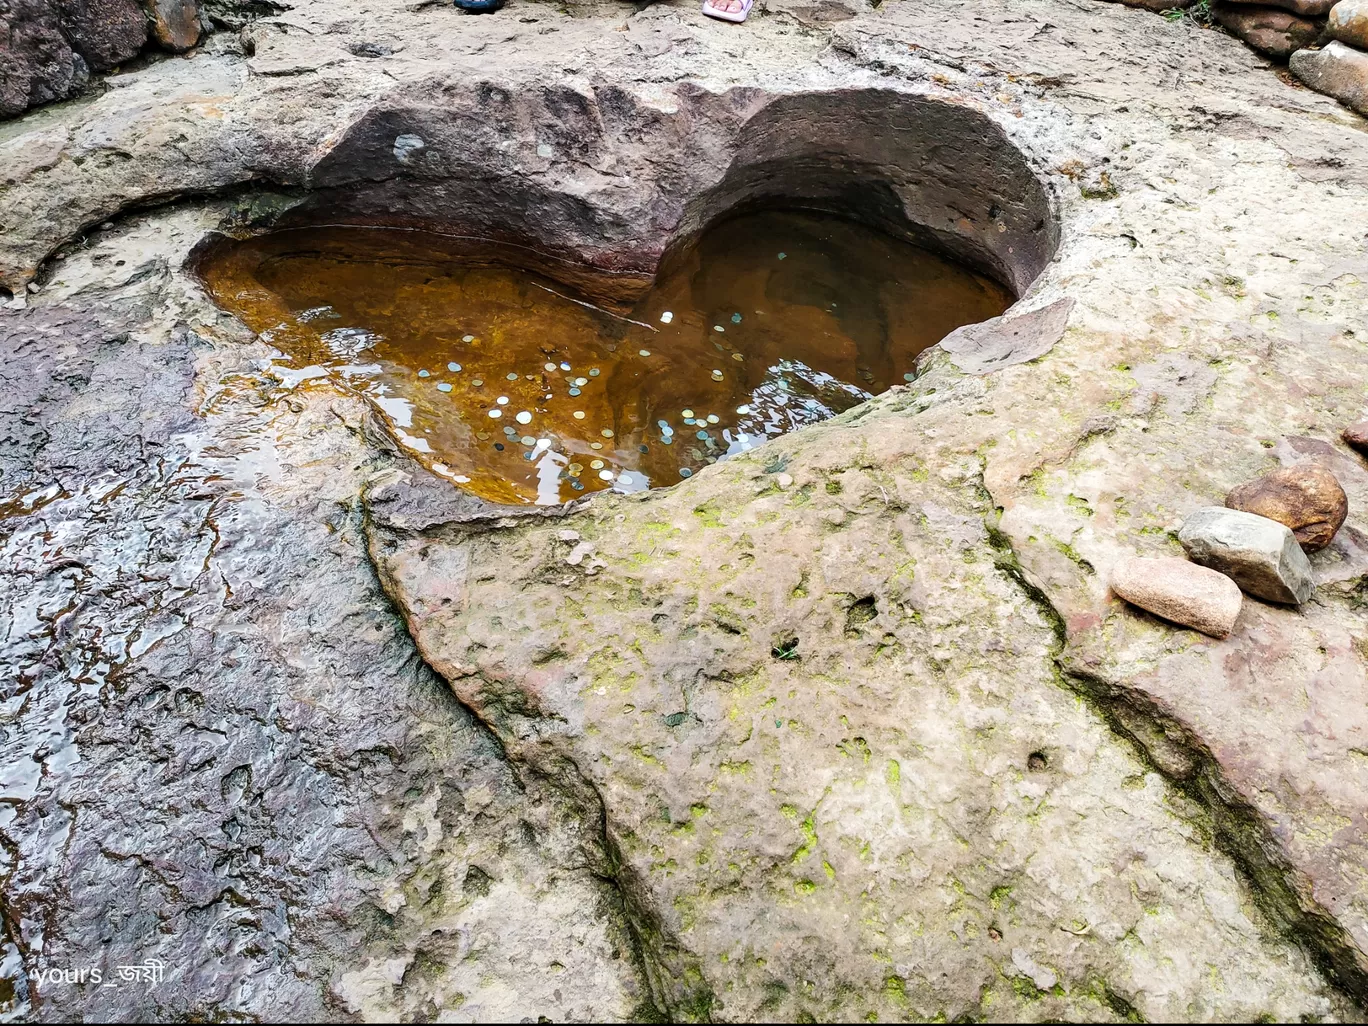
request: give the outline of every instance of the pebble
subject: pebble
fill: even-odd
[[[668,324],[672,322],[673,318],[673,313],[669,311],[666,311],[661,314],[660,321],[663,323]]]
[[[1179,539],[1191,560],[1228,576],[1245,592],[1267,601],[1300,605],[1311,597],[1315,589],[1311,566],[1291,530],[1283,524],[1258,515],[1228,508],[1211,506],[1200,509],[1186,519],[1179,533]]]
[[[779,473],[776,477],[776,482],[781,491],[786,491],[793,486],[794,480],[792,476],[786,473]]]
[[[1368,457],[1368,420],[1362,420],[1344,429],[1341,436],[1347,444],[1362,454]]]
[[[1301,464],[1279,469],[1235,488],[1225,497],[1225,505],[1229,508],[1256,514],[1284,524],[1292,530],[1304,550],[1315,551],[1329,544],[1347,516],[1347,497],[1334,475],[1316,464]]]
[[[532,412],[526,411],[520,411],[515,418],[519,424],[529,424],[533,417]]]
[[[1308,87],[1331,97],[1360,113],[1368,114],[1368,53],[1360,52],[1335,39],[1320,50],[1299,50],[1289,57],[1289,67],[1292,73]]]
[[[1242,604],[1242,594],[1235,582],[1218,572],[1177,557],[1155,558],[1130,557],[1121,560],[1111,569],[1110,584],[1113,592],[1126,601],[1163,619],[1192,628],[1217,638],[1227,637],[1233,629]]]

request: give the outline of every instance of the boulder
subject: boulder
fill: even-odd
[[[1356,50],[1337,40],[1318,50],[1299,50],[1290,57],[1289,66],[1292,73],[1308,87],[1330,96],[1359,113],[1368,114],[1368,54]]]
[[[1268,601],[1298,605],[1308,600],[1315,590],[1310,564],[1291,530],[1282,524],[1262,516],[1222,507],[1205,507],[1188,516],[1180,531],[1179,539],[1191,560],[1228,576],[1245,592]]]
[[[1295,14],[1308,18],[1325,16],[1334,5],[1335,0],[1233,0],[1233,2],[1253,6],[1268,6],[1280,8],[1290,11]]]
[[[1113,592],[1124,600],[1161,618],[1219,638],[1227,637],[1232,631],[1242,605],[1242,594],[1235,582],[1223,574],[1177,557],[1155,558],[1130,557],[1122,560],[1112,568],[1110,582]]]
[[[1328,545],[1345,520],[1347,513],[1347,498],[1337,479],[1330,471],[1314,464],[1301,464],[1279,469],[1235,488],[1226,496],[1225,504],[1228,508],[1253,513],[1285,525],[1291,529],[1305,551],[1315,551]]]
[[[173,52],[183,52],[194,46],[199,39],[201,28],[198,0],[144,0],[151,23],[152,34],[162,47]]]
[[[1211,8],[1213,16],[1225,28],[1255,50],[1277,57],[1286,57],[1298,50],[1314,44],[1321,34],[1318,23],[1279,8],[1254,6],[1236,2],[1213,3]]]
[[[1363,455],[1368,456],[1368,420],[1363,420],[1346,427],[1342,433],[1342,437],[1345,442]]]
[[[1161,12],[1173,9],[1183,9],[1191,6],[1196,0],[1107,0],[1107,2],[1116,2],[1127,6],[1136,7],[1155,12]]]
[[[62,31],[93,71],[107,70],[135,56],[146,42],[148,35],[148,22],[137,0],[54,0]]]
[[[0,118],[12,117],[33,106],[67,98],[80,92],[86,85],[89,70],[84,59],[74,51],[61,30],[58,14],[46,0],[0,0]]]
[[[1363,50],[1368,50],[1368,0],[1341,0],[1330,10],[1327,28],[1328,34],[1335,39],[1350,46]]]

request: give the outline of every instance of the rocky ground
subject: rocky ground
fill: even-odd
[[[1363,119],[1269,68],[1233,38],[1140,10],[1082,0],[762,4],[740,29],[704,20],[692,5],[513,3],[498,17],[309,0],[208,38],[196,52],[110,77],[106,93],[0,124],[0,484],[3,697],[0,823],[6,1009],[17,1018],[786,1019],[1359,1019],[1368,990],[1367,767],[1368,465],[1338,438],[1368,407],[1368,136]],[[744,198],[866,183],[871,169],[930,241],[992,268],[1024,294],[1009,319],[930,351],[917,380],[829,423],[787,436],[664,491],[597,498],[560,516],[506,517],[465,500],[396,450],[359,401],[319,381],[290,389],[266,368],[268,349],[210,304],[185,261],[209,231],[332,218],[479,227],[641,282],[671,240]],[[1334,471],[1349,496],[1349,522],[1311,561],[1318,591],[1301,610],[1246,600],[1231,637],[1218,641],[1137,613],[1107,591],[1111,566],[1132,555],[1180,555],[1178,523],[1259,472],[1312,460]],[[161,987],[99,986],[60,974],[154,959],[168,966]]]

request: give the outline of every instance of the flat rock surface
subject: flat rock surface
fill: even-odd
[[[739,28],[705,20],[693,4],[512,4],[496,17],[306,0],[179,58],[111,77],[102,96],[0,124],[0,282],[28,306],[0,312],[6,351],[0,478],[6,665],[4,896],[21,914],[2,956],[23,969],[14,1001],[37,1018],[353,1017],[629,1018],[643,999],[672,1018],[1353,1019],[1368,988],[1368,710],[1363,600],[1368,469],[1338,438],[1363,413],[1368,135],[1355,114],[1276,75],[1234,38],[1116,4],[975,0],[825,10],[767,1]],[[1043,268],[1022,309],[1072,301],[1060,335],[1036,357],[981,375],[932,350],[910,386],[644,497],[601,496],[570,517],[498,520],[440,500],[352,398],[321,381],[289,389],[262,367],[266,351],[213,309],[181,263],[204,232],[322,210],[462,212],[533,225],[548,246],[590,265],[647,273],[675,230],[721,204],[736,156],[793,143],[784,125],[818,124],[826,158],[850,154],[852,112],[890,111],[942,143],[980,115],[1041,181],[1061,238],[1054,256],[1022,211],[946,213],[943,239],[1039,248]],[[1180,515],[1285,462],[1334,463],[1350,512],[1333,544],[1310,557],[1318,592],[1299,612],[1248,601],[1231,637],[1219,642],[1122,608],[1104,575],[1125,554],[1177,558]],[[47,985],[41,974],[100,951],[157,956],[178,971],[156,994]],[[954,165],[953,144],[897,172]]]

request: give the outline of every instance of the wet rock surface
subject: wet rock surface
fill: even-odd
[[[7,672],[3,882],[6,905],[23,911],[2,955],[30,1018],[361,1017],[744,1018],[1357,1018],[1368,975],[1364,577],[1368,470],[1333,439],[1363,412],[1365,144],[1360,121],[1324,97],[1286,85],[1232,38],[1105,5],[976,1],[950,6],[890,5],[823,22],[772,3],[732,34],[682,7],[520,7],[525,21],[306,3],[291,12],[316,31],[257,23],[257,57],[223,48],[143,69],[98,99],[5,126],[0,271],[28,308],[4,310],[3,537]],[[181,263],[209,229],[390,212],[541,240],[542,251],[642,282],[669,241],[766,186],[828,202],[880,164],[913,169],[862,214],[917,213],[928,235],[1028,289],[1026,310],[1073,300],[1059,335],[1038,357],[978,375],[933,349],[908,387],[644,497],[602,496],[568,516],[503,518],[407,465],[344,392],[263,376],[264,348],[213,310]],[[1333,469],[1349,496],[1349,521],[1311,561],[1318,594],[1299,611],[1249,601],[1229,638],[1216,641],[1125,609],[1107,594],[1108,570],[1124,555],[1176,558],[1178,517],[1266,470],[1310,455]],[[156,955],[177,971],[154,993],[46,985],[39,974],[107,950],[109,959]],[[1022,165],[1041,193],[1014,208],[995,197],[1024,194]],[[884,147],[886,136],[934,140],[913,154]],[[234,186],[239,198],[186,200]]]
[[[1192,560],[1227,575],[1246,592],[1269,601],[1296,604],[1306,602],[1314,592],[1315,585],[1310,564],[1292,532],[1284,525],[1261,516],[1221,507],[1206,507],[1190,515],[1184,522],[1178,538]]]
[[[1289,527],[1306,552],[1315,551],[1328,545],[1344,522],[1348,512],[1348,499],[1342,486],[1331,471],[1315,463],[1303,463],[1288,467],[1284,467],[1232,489],[1225,498],[1225,505],[1232,509],[1241,510],[1274,520]]]

